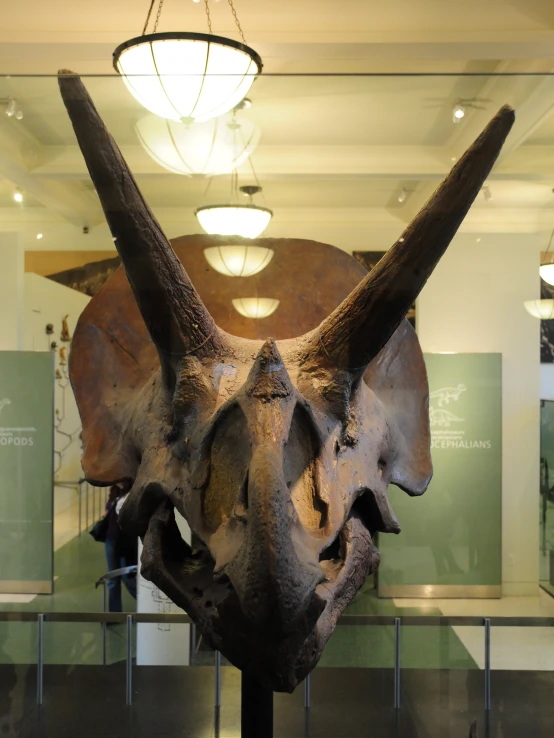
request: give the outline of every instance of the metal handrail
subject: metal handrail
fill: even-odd
[[[403,626],[461,626],[484,627],[486,619],[490,621],[491,627],[554,627],[554,617],[519,617],[451,616],[437,616],[351,615],[343,615],[338,622],[338,626],[350,626],[375,625],[394,626],[398,618]],[[192,622],[186,614],[174,613],[120,613],[98,612],[56,612],[42,612],[45,621],[51,622],[114,623],[125,623],[128,615],[132,615],[134,623],[177,624],[188,624]],[[10,621],[37,622],[38,611],[0,611],[0,622]]]
[[[340,625],[394,625],[394,707],[397,711],[401,706],[401,645],[400,634],[402,625],[413,626],[484,626],[484,652],[485,656],[484,683],[484,706],[486,713],[491,712],[491,626],[526,627],[554,627],[554,618],[516,617],[499,617],[491,618],[476,616],[407,616],[403,617],[378,615],[344,615],[339,620]],[[37,622],[38,631],[37,680],[37,704],[41,706],[43,701],[44,637],[44,622],[75,622],[102,623],[103,635],[103,663],[106,664],[105,641],[106,623],[126,623],[127,654],[126,663],[126,703],[129,707],[132,703],[132,623],[151,623],[188,624],[192,622],[187,615],[163,613],[117,613],[101,612],[93,613],[51,612],[45,613],[0,611],[0,621],[16,621]],[[221,703],[221,659],[216,651],[215,662],[215,706],[218,710]],[[307,710],[310,705],[310,681],[305,684],[304,705]],[[104,589],[107,585],[107,580],[103,579]]]
[[[97,580],[95,584],[95,588],[116,577],[132,573],[136,574],[138,569],[138,565],[133,565],[124,567],[110,571],[103,575]]]

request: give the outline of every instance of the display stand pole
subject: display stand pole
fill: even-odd
[[[259,682],[243,672],[241,679],[241,738],[273,738],[273,691],[263,686]]]

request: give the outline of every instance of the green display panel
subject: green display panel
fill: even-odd
[[[379,571],[379,596],[391,597],[501,597],[501,578],[502,416],[501,373],[501,354],[427,354],[425,358],[430,386],[429,408],[431,428],[431,450],[434,472],[429,488],[422,497],[410,497],[394,486],[389,487],[389,497],[402,529],[400,535],[380,534],[381,565]]]
[[[0,593],[48,593],[52,592],[53,572],[53,362],[51,352],[0,352]]]

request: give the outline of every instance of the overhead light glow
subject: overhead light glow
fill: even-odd
[[[237,235],[249,238],[256,238],[265,230],[273,214],[270,209],[247,204],[245,205],[217,205],[198,208],[195,213],[202,227],[208,234],[231,235]]]
[[[42,233],[38,233],[36,237],[38,241],[39,240],[43,238],[43,234]]]
[[[255,79],[262,70],[262,61],[258,54],[245,44],[226,38],[210,34],[177,32],[147,34],[132,39],[120,45],[114,52],[114,67],[135,99],[154,114],[164,118],[182,122],[205,121],[223,114],[235,107],[246,95]]]
[[[185,124],[153,115],[142,118],[135,127],[140,143],[152,159],[168,170],[181,175],[201,175],[208,176],[229,173],[242,164],[252,153],[260,140],[260,129],[248,119],[238,118],[231,114],[201,123]]]
[[[534,317],[543,320],[549,320],[554,319],[554,299],[538,299],[534,300],[524,301],[525,310]]]
[[[241,298],[233,299],[232,303],[235,309],[244,317],[255,319],[260,319],[268,317],[273,314],[279,305],[279,300],[271,298],[255,297],[250,298]]]
[[[18,203],[22,203],[23,201],[23,194],[20,189],[16,189],[13,195],[13,199]]]
[[[226,276],[239,277],[250,277],[262,271],[270,262],[274,254],[272,249],[256,246],[237,245],[210,247],[204,250],[204,256],[211,267],[218,272]]]
[[[460,121],[465,115],[465,107],[460,103],[456,103],[453,108],[452,115],[453,122],[456,123]]]

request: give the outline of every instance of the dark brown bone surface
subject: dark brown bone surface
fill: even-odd
[[[143,538],[142,572],[191,615],[211,644],[238,666],[275,690],[291,690],[315,666],[339,616],[380,560],[371,540],[376,531],[396,532],[400,529],[388,502],[387,489],[391,482],[415,496],[425,491],[431,476],[425,369],[417,339],[404,317],[456,231],[487,176],[513,123],[513,110],[502,109],[378,266],[317,326],[296,338],[257,340],[238,337],[218,327],[144,200],[78,77],[60,77],[62,95],[109,224],[141,317],[131,309],[122,274],[116,273],[92,301],[74,334],[71,375],[83,421],[86,478],[105,485],[126,478],[134,485],[122,512],[122,524]],[[194,551],[179,536],[173,510],[183,513],[200,544]]]

